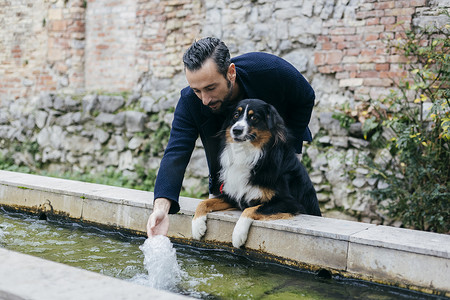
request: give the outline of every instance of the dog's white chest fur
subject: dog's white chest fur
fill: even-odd
[[[248,202],[255,199],[260,199],[262,196],[262,192],[259,187],[256,187],[249,184],[250,176],[251,171],[263,154],[262,150],[252,145],[248,140],[244,142],[236,143],[230,143],[226,145],[224,150],[221,155],[220,159],[222,168],[221,171],[220,178],[223,183],[223,192],[233,197],[238,201],[243,201]]]

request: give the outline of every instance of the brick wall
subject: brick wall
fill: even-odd
[[[332,19],[323,23],[322,33],[317,38],[317,50],[314,57],[314,62],[320,73],[329,74],[334,73],[339,82],[340,87],[354,90],[355,100],[365,100],[369,98],[377,98],[389,88],[393,86],[393,81],[403,78],[407,75],[401,63],[407,62],[405,58],[395,54],[388,54],[387,42],[404,37],[404,30],[411,28],[412,20],[417,7],[426,6],[426,0],[396,1],[379,1],[367,0],[362,2],[356,10],[354,19]]]
[[[56,88],[53,79],[48,70],[42,63],[46,58],[47,55],[46,50],[47,36],[44,22],[48,9],[46,5],[31,0],[27,1],[10,1],[10,4],[6,4],[0,5],[1,24],[0,29],[1,42],[0,43],[0,94],[3,96],[24,96],[28,95],[34,91],[34,85],[38,82],[46,82]]]
[[[52,91],[59,90],[73,91],[84,86],[84,12],[83,1],[73,0],[64,2],[60,1],[45,1],[22,0],[18,1],[10,1],[0,6],[1,23],[0,32],[2,39],[0,46],[0,99],[5,97],[10,98],[33,96],[42,91]]]
[[[323,87],[321,76],[333,81],[332,86],[337,82],[338,90],[328,91],[329,97],[340,94],[343,100],[364,100],[377,97],[393,86],[393,81],[403,77],[405,72],[401,64],[405,59],[396,54],[388,55],[385,41],[398,38],[417,20],[416,25],[438,19],[436,11],[438,7],[449,9],[448,0],[386,0],[319,0],[268,0],[264,1],[242,0],[221,1],[177,0],[18,0],[0,4],[2,42],[0,46],[0,98],[32,97],[43,91],[55,91],[69,93],[101,90],[111,92],[136,89],[143,77],[156,83],[160,79],[169,79],[182,74],[181,57],[186,48],[194,39],[207,35],[218,36],[225,41],[234,55],[250,51],[265,51],[279,55],[289,60],[312,82],[319,82],[315,87],[319,95],[330,87]],[[175,82],[168,84],[166,94],[182,88]],[[342,95],[350,91],[352,96]]]
[[[87,90],[100,90],[109,91],[112,86],[114,91],[131,90],[135,83],[137,75],[134,68],[136,62],[135,57],[137,41],[135,33],[136,15],[136,0],[90,0],[87,2],[86,21],[86,84],[85,86]]]
[[[200,29],[201,21],[205,15],[202,6],[201,1],[197,0],[155,1],[149,1],[139,0],[137,10],[137,34],[139,41],[137,55],[137,71],[139,74],[147,72],[158,78],[169,78],[174,76],[178,72],[182,71],[182,55],[185,50],[198,36]]]
[[[67,92],[74,92],[82,90],[85,85],[85,78],[84,74],[85,60],[85,5],[83,0],[70,0],[63,3],[59,1],[49,7],[47,14],[47,33],[48,37],[47,52],[48,50],[46,62],[53,72],[55,78],[52,79],[56,81],[52,86]],[[47,85],[43,82],[37,85],[43,88]]]

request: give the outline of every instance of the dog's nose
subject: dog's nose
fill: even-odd
[[[232,131],[235,136],[238,136],[242,134],[244,130],[244,127],[242,126],[236,126],[234,127],[233,127]]]

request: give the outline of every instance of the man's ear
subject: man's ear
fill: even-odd
[[[232,62],[229,66],[227,73],[227,77],[230,81],[234,82],[236,78],[236,73],[235,64],[233,63]]]
[[[283,143],[287,142],[287,131],[283,120],[276,109],[276,108],[269,104],[268,105],[268,110],[267,121],[269,129],[273,134],[274,132],[275,144],[279,142],[283,142]]]

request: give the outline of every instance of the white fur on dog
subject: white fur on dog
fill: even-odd
[[[261,189],[258,187],[253,186],[249,184],[250,174],[251,171],[263,154],[262,150],[252,145],[250,141],[243,141],[245,142],[234,143],[230,143],[225,146],[225,148],[220,157],[222,167],[220,176],[220,180],[224,182],[223,191],[236,199],[241,199],[248,202],[254,199],[259,199],[263,196]]]
[[[240,217],[235,226],[232,236],[232,243],[234,247],[239,248],[243,245],[244,245],[247,239],[249,230],[253,221],[253,219],[245,217]]]
[[[193,239],[199,240],[205,235],[207,227],[206,224],[207,217],[206,215],[193,219],[192,222],[192,235]]]

